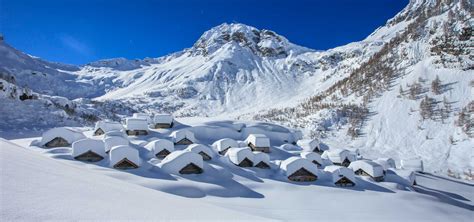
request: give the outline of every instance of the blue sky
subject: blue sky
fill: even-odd
[[[220,0],[146,0],[122,1],[100,0],[93,1],[85,0],[0,0],[0,31],[10,45],[27,53],[52,61],[75,64],[82,64],[100,59],[118,57],[133,58],[157,57],[191,47],[203,32],[222,23],[240,22],[258,28],[270,29],[284,36],[294,43],[311,48],[324,50],[363,39],[408,4],[408,0],[332,0],[328,1],[306,0]]]

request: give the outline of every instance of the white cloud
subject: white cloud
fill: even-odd
[[[63,45],[80,54],[89,56],[93,54],[93,52],[91,48],[84,43],[75,38],[70,35],[66,34],[61,34],[59,37],[60,40]]]

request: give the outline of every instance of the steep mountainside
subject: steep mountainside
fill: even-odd
[[[296,106],[283,109],[273,109],[254,116],[255,119],[276,121],[293,126],[300,126],[310,131],[308,134],[325,137],[333,142],[333,146],[351,146],[359,149],[365,156],[377,156],[382,155],[391,156],[397,159],[420,158],[424,160],[427,169],[435,171],[440,170],[456,176],[472,177],[471,169],[474,165],[473,147],[472,138],[474,134],[473,116],[474,112],[473,94],[474,78],[474,60],[472,30],[472,16],[469,3],[465,1],[412,1],[408,6],[385,26],[379,29],[365,40],[369,41],[383,36],[387,36],[387,32],[395,27],[403,27],[385,43],[381,49],[359,67],[348,72],[347,76],[323,91]]]
[[[147,58],[142,60],[110,59],[94,62],[78,67],[47,62],[25,54],[9,46],[4,42],[0,42],[1,101],[23,109],[26,114],[3,108],[5,121],[0,129],[22,127],[38,118],[35,114],[39,112],[41,119],[48,119],[48,112],[61,117],[61,121],[54,121],[38,127],[73,123],[86,124],[98,118],[118,118],[136,110],[147,112],[170,112],[179,117],[191,116],[250,119],[278,122],[288,126],[302,128],[309,137],[321,137],[332,146],[359,148],[362,154],[370,156],[388,155],[397,159],[423,158],[429,171],[448,171],[455,176],[472,176],[469,170],[474,168],[474,161],[472,139],[474,132],[473,115],[474,57],[472,31],[472,6],[468,0],[412,0],[407,7],[364,40],[325,51],[316,51],[292,44],[284,37],[270,30],[261,30],[242,24],[223,24],[204,33],[191,48],[160,58]],[[43,102],[21,99],[24,91]]]

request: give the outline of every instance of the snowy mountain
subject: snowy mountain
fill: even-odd
[[[371,156],[386,155],[397,159],[423,158],[429,171],[450,171],[451,175],[458,176],[474,168],[472,146],[474,105],[472,89],[474,79],[473,70],[474,64],[471,5],[468,0],[442,1],[413,0],[396,16],[363,40],[325,51],[317,51],[296,45],[277,33],[241,24],[222,24],[204,33],[191,48],[162,57],[133,60],[121,58],[97,61],[78,67],[47,62],[18,51],[4,42],[0,42],[0,76],[6,86],[31,89],[40,98],[59,96],[75,104],[73,111],[61,114],[61,118],[80,124],[91,123],[83,120],[82,110],[88,110],[86,117],[108,118],[112,115],[125,115],[133,110],[149,112],[169,112],[179,117],[191,116],[263,120],[303,129],[307,136],[321,137],[335,148],[347,147],[358,148],[363,155]],[[1,100],[22,108],[28,114],[23,117],[12,109],[1,108],[12,116],[0,129],[15,128],[15,120],[23,128],[27,122],[34,122],[35,111],[44,109],[44,103],[18,99],[21,93],[7,97],[5,93]],[[65,110],[65,105],[51,107],[40,117],[48,120],[48,112]],[[58,125],[65,125],[66,121],[54,121]],[[38,127],[55,125],[50,123]]]

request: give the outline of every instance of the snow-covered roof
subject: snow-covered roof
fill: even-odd
[[[360,169],[361,169],[371,176],[374,177],[379,177],[384,175],[383,172],[383,167],[380,165],[372,161],[368,160],[359,160],[351,162],[348,168],[353,170],[354,172]]]
[[[117,136],[112,136],[110,137],[106,137],[103,139],[105,147],[105,152],[107,152],[111,150],[111,148],[116,146],[123,145],[129,145],[129,140],[123,137]]]
[[[259,147],[270,147],[270,141],[268,137],[263,134],[249,134],[249,135],[245,141],[248,143],[252,143],[254,146]]]
[[[412,185],[414,185],[416,178],[416,174],[415,172],[411,170],[397,169],[392,168],[390,170],[403,179],[404,179],[407,184],[411,186]]]
[[[331,173],[333,183],[337,182],[338,181],[343,177],[345,177],[351,181],[355,183],[355,176],[354,171],[348,168],[341,166],[333,165],[329,165],[331,166],[326,166],[324,169],[324,171]]]
[[[246,158],[255,163],[254,160],[254,155],[249,147],[243,147],[241,148],[229,148],[225,155],[226,156],[228,157],[231,162],[235,164],[239,164]]]
[[[126,122],[125,127],[127,130],[148,130],[148,123],[146,119],[142,118],[128,117],[130,118],[126,118]]]
[[[356,160],[356,156],[348,150],[344,149],[331,149],[323,152],[324,153],[320,156],[323,158],[328,159],[332,162],[335,163],[342,163],[346,157],[351,162]]]
[[[42,138],[40,144],[42,146],[49,142],[57,137],[60,137],[64,139],[70,144],[81,139],[82,139],[86,138],[84,134],[80,131],[77,130],[73,128],[65,127],[56,127],[58,128],[53,128],[44,132],[42,135]]]
[[[280,148],[280,149],[288,151],[301,151],[302,149],[301,147],[291,144],[286,143],[286,144],[281,145]]]
[[[253,152],[254,158],[254,164],[257,164],[263,161],[265,163],[268,165],[270,165],[270,158],[268,154],[266,153],[264,153],[259,151],[255,151]]]
[[[104,157],[106,156],[105,152],[104,143],[102,140],[86,138],[73,142],[72,145],[72,157],[76,157],[90,150],[91,151],[95,153]]]
[[[154,117],[154,121],[155,125],[157,123],[162,123],[171,124],[173,121],[173,116],[170,114],[155,114]]]
[[[154,155],[158,154],[160,152],[165,149],[169,151],[169,152],[173,152],[174,150],[174,143],[169,140],[163,139],[158,139],[150,142],[144,147],[151,151],[152,151]]]
[[[421,159],[407,159],[403,160],[402,158],[401,163],[401,168],[404,169],[416,171],[422,172],[424,171],[423,162]]]
[[[287,177],[291,175],[300,169],[303,168],[315,175],[319,177],[319,171],[316,165],[314,164],[310,161],[297,156],[293,156],[281,162],[280,167],[280,169],[284,171]]]
[[[175,141],[175,143],[185,138],[193,142],[196,142],[196,140],[192,131],[185,129],[180,129],[182,130],[173,131],[170,136],[171,137],[172,137],[174,143]]]
[[[124,128],[121,123],[117,122],[109,121],[100,121],[96,122],[94,130],[95,131],[100,128],[101,129],[106,133],[112,131],[119,131],[124,130]]]
[[[132,117],[135,118],[145,119],[148,122],[146,123],[151,123],[151,118],[149,114],[143,113],[134,113]]]
[[[140,165],[140,161],[139,154],[138,150],[134,148],[127,145],[121,145],[119,146],[114,146],[110,151],[109,155],[110,165],[112,166],[116,164],[123,159],[126,158],[137,165],[138,166]]]
[[[185,150],[199,154],[200,152],[204,152],[206,154],[210,157],[213,158],[215,155],[214,151],[209,147],[205,145],[201,144],[190,144]]]
[[[304,151],[300,153],[300,156],[303,158],[308,160],[312,162],[313,161],[315,161],[320,164],[324,164],[323,163],[321,156],[317,153],[309,151]]]
[[[388,170],[390,168],[394,168],[395,170],[396,166],[395,161],[391,158],[380,158],[373,161],[377,163],[380,165],[385,169],[383,170]]]
[[[303,150],[308,151],[312,151],[319,146],[319,141],[316,139],[306,139],[302,140],[298,140],[296,144],[303,148]]]
[[[225,139],[221,139],[216,141],[211,145],[218,151],[222,151],[228,148],[235,148],[239,147],[239,145],[237,141],[233,139],[227,138],[223,138]]]
[[[110,137],[117,136],[127,138],[127,136],[125,132],[120,130],[121,131],[117,130],[113,130],[105,133],[105,137]]]
[[[189,164],[192,163],[199,167],[203,170],[203,160],[202,156],[196,153],[185,150],[179,150],[171,153],[163,159],[161,163],[158,166],[167,171],[173,173],[179,173],[179,171]]]

